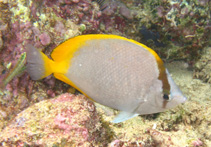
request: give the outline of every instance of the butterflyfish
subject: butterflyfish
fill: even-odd
[[[136,41],[115,35],[92,34],[88,35],[81,35],[70,39],[61,44],[54,49],[51,55],[51,60],[42,52],[31,45],[26,45],[27,63],[26,68],[32,80],[38,80],[46,77],[52,74],[58,79],[72,86],[91,99],[101,104],[120,111],[120,113],[114,118],[113,123],[118,123],[129,119],[138,115],[158,113],[177,106],[177,105],[186,101],[186,98],[171,77],[163,62],[156,52],[150,48]]]

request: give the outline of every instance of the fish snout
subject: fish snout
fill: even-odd
[[[183,103],[187,100],[187,97],[183,95],[176,95],[175,97],[174,95],[175,102],[176,100],[178,104]]]

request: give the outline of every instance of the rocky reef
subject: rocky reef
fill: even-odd
[[[210,83],[211,83],[211,47],[209,47],[205,49],[203,54],[202,55],[202,56],[199,61],[195,64],[195,68],[194,77],[197,78],[198,78],[205,82]]]
[[[210,104],[211,106],[210,77],[211,70],[210,63],[211,55],[209,46],[211,43],[210,0],[184,0],[180,1],[176,0],[140,0],[142,1],[133,0],[33,0],[26,1],[22,0],[0,0],[0,119],[0,146],[69,146],[73,145],[80,146],[109,146],[113,147],[134,146],[191,146],[195,147],[204,146],[211,146],[210,121]],[[51,76],[39,81],[32,81],[25,71],[25,44],[29,43],[42,50],[45,54],[49,56],[52,50],[61,43],[72,37],[83,34],[98,34],[96,33],[116,34],[139,41],[154,49],[165,62],[169,62],[167,66],[172,74],[175,81],[189,99],[186,103],[176,108],[163,113],[136,117],[123,123],[115,124],[109,123],[118,112],[111,109],[92,102],[78,93],[75,89]],[[172,62],[175,60],[184,60],[179,62]],[[65,92],[74,93],[74,95],[68,94]]]
[[[211,29],[210,24],[210,1],[206,0],[201,0],[197,1],[193,0],[184,0],[180,1],[174,0],[160,0],[156,1],[150,0],[144,0],[139,3],[136,9],[141,9],[141,11],[135,11],[139,13],[137,13],[136,17],[139,21],[140,34],[142,38],[146,40],[146,44],[158,50],[162,54],[168,58],[175,59],[186,59],[189,63],[194,62],[201,57],[201,52],[205,46],[211,43],[210,40]],[[162,47],[162,50],[159,50],[159,47]]]
[[[10,124],[1,132],[0,137],[0,141],[2,146],[53,146],[61,146],[59,145],[68,146],[95,146],[100,145],[104,146],[109,140],[109,136],[107,130],[103,128],[100,122],[100,117],[98,116],[93,102],[89,100],[85,97],[81,95],[76,96],[69,94],[62,94],[56,98],[48,100],[43,101],[35,104],[18,114]]]

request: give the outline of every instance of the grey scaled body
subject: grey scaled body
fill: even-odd
[[[111,39],[99,40],[95,40],[87,41],[85,46],[75,53],[74,57],[71,61],[71,65],[66,76],[82,91],[97,102],[115,109],[131,113],[146,114],[154,113],[158,112],[163,111],[163,108],[157,106],[157,101],[162,100],[162,82],[158,80],[159,72],[157,63],[155,57],[147,50],[141,46],[135,44],[124,40]]]

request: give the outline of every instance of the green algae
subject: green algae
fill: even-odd
[[[3,86],[6,86],[13,78],[22,73],[25,71],[25,65],[24,67],[26,57],[26,53],[24,53],[26,52],[22,53],[20,58],[18,60],[16,64],[13,68],[13,70],[12,68],[3,82]]]

